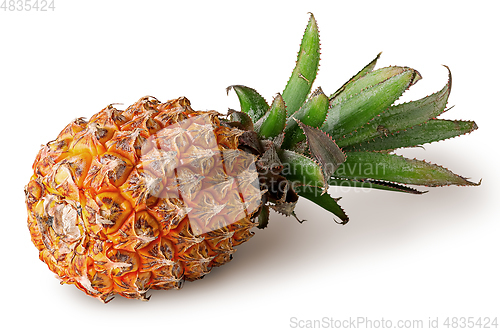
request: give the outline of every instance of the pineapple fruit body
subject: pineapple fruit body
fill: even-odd
[[[162,103],[151,97],[144,97],[123,112],[109,106],[88,120],[77,119],[70,123],[55,140],[42,147],[33,165],[34,173],[26,189],[26,199],[28,207],[28,222],[33,242],[40,252],[40,257],[63,283],[74,284],[88,294],[106,301],[115,293],[131,298],[145,299],[146,290],[180,288],[184,280],[201,279],[212,267],[222,265],[230,260],[234,247],[248,240],[252,235],[250,229],[255,226],[254,218],[261,205],[261,195],[255,163],[256,156],[238,149],[238,138],[244,131],[221,124],[216,112],[197,112],[192,110],[187,99],[181,98]]]

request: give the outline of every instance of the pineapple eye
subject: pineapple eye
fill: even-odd
[[[135,232],[139,237],[144,238],[146,241],[157,238],[159,234],[159,227],[158,223],[155,218],[145,211],[142,211],[136,214],[134,226]]]
[[[110,259],[111,274],[116,277],[120,277],[128,273],[134,272],[138,270],[139,266],[139,259],[136,254],[127,251],[111,249],[108,253],[109,261]]]
[[[95,135],[98,140],[103,144],[113,136],[113,131],[101,127],[97,127],[96,130]]]
[[[118,230],[126,219],[127,219],[132,209],[130,202],[126,200],[123,196],[116,192],[103,192],[105,193],[98,194],[95,199],[100,209],[98,213],[98,220],[103,226],[107,234],[110,234]]]

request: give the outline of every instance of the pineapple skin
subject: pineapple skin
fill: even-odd
[[[73,284],[89,295],[107,302],[116,294],[129,298],[147,300],[146,292],[150,289],[179,289],[185,280],[194,281],[209,273],[212,267],[223,265],[231,259],[234,248],[252,237],[255,218],[262,204],[257,172],[254,163],[257,157],[238,148],[239,137],[244,131],[228,126],[218,118],[219,113],[194,111],[185,97],[162,103],[152,97],[144,97],[122,112],[110,105],[95,115],[87,122],[80,117],[65,127],[56,139],[42,146],[33,165],[34,174],[25,189],[29,228],[32,241],[39,251],[39,256],[58,277],[62,283]]]

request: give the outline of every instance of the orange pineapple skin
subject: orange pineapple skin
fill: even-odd
[[[145,97],[121,112],[110,105],[92,117],[88,122],[81,118],[75,120],[63,129],[56,139],[42,146],[33,165],[34,174],[25,189],[29,232],[41,258],[63,283],[73,284],[89,295],[107,302],[116,294],[129,298],[148,299],[146,292],[150,289],[179,289],[185,280],[194,281],[209,273],[212,267],[223,265],[230,260],[235,247],[251,238],[256,214],[261,204],[261,194],[254,165],[255,157],[238,149],[238,138],[244,131],[223,125],[215,112],[194,111],[185,97],[162,103],[152,97]]]

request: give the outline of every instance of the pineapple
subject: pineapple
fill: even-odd
[[[335,221],[344,224],[350,219],[327,190],[329,186],[363,187],[417,194],[423,193],[405,184],[432,186],[457,185],[478,185],[442,167],[419,160],[411,160],[392,153],[397,148],[416,146],[460,135],[477,129],[475,122],[436,119],[445,110],[451,87],[451,72],[448,83],[439,91],[420,100],[394,105],[400,95],[422,77],[415,69],[396,66],[374,70],[379,55],[329,97],[319,87],[311,93],[319,63],[319,36],[315,18],[311,14],[300,48],[296,65],[282,94],[277,94],[270,105],[254,89],[240,85],[229,86],[239,97],[241,111],[231,110],[225,115],[212,111],[195,111],[184,97],[162,103],[153,97],[144,97],[121,112],[111,104],[87,120],[78,118],[66,126],[54,140],[41,147],[33,165],[34,174],[25,189],[29,231],[41,258],[63,283],[73,284],[87,294],[106,302],[118,294],[125,297],[148,300],[148,289],[179,289],[185,282],[200,279],[212,269],[230,261],[235,248],[252,237],[252,227],[266,228],[271,210],[300,220],[293,211],[300,195],[334,214]]]

